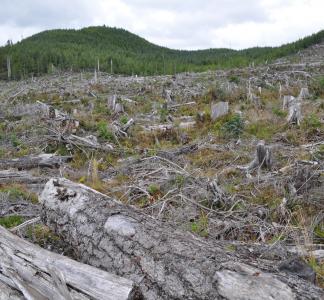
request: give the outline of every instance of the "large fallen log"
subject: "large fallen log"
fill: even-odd
[[[22,293],[26,299],[35,299],[39,300],[52,299],[58,300],[87,299],[97,299],[108,300],[125,299],[129,300],[134,299],[138,293],[132,281],[117,276],[84,264],[75,261],[64,256],[47,251],[16,236],[0,226],[0,299],[21,299],[18,292],[14,294],[15,298],[1,298],[16,290]]]
[[[57,156],[53,154],[41,154],[37,156],[27,156],[19,158],[11,159],[1,159],[0,162],[0,169],[6,169],[15,168],[21,170],[26,170],[36,168],[45,168],[43,167],[52,168],[57,168],[64,163],[72,159],[72,157],[70,156]]]
[[[158,221],[132,207],[126,206],[86,186],[74,183],[66,179],[51,179],[46,185],[40,199],[43,205],[43,221],[73,246],[82,261],[129,279],[135,281],[146,299],[247,299],[251,300],[270,299],[321,299],[324,295],[323,291],[310,283],[291,275],[280,274],[272,261],[266,261],[259,258],[250,260],[249,264],[254,264],[258,267],[249,265],[239,255],[229,252],[221,242],[207,241],[194,236],[186,231],[175,229],[172,225]]]

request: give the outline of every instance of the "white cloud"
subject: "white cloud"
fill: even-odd
[[[137,34],[157,44],[174,48],[190,49],[220,47],[230,47],[238,49],[254,46],[277,45],[295,40],[311,33],[324,29],[324,19],[322,15],[324,4],[324,0],[216,0],[189,0],[185,1],[173,0],[94,0],[90,1],[84,0],[27,0],[23,1],[15,0],[1,0],[0,23],[0,44],[4,44],[10,37],[15,41],[20,40],[22,34],[25,37],[45,29],[58,28],[78,28],[93,25],[103,25],[121,27]]]

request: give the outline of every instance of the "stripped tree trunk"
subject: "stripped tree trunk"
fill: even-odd
[[[172,299],[245,299],[253,300],[272,299],[320,299],[324,295],[322,290],[310,283],[300,279],[280,274],[273,269],[273,273],[262,270],[262,259],[258,260],[258,268],[249,266],[235,254],[225,250],[225,246],[219,242],[207,241],[193,236],[189,233],[175,228],[169,224],[157,221],[134,208],[123,205],[115,200],[85,186],[65,179],[51,179],[46,185],[41,196],[41,201],[43,205],[43,219],[45,223],[66,239],[78,252],[80,259],[92,265],[132,280],[138,284],[145,298],[149,300]]]
[[[14,235],[0,226],[0,288],[3,283],[6,289],[5,293],[10,292],[10,289],[15,289],[21,292],[26,299],[37,300],[53,299],[57,300],[90,299],[114,300],[119,299],[130,300],[135,298],[137,292],[132,281],[108,273],[90,266],[75,261],[64,256],[49,252]]]

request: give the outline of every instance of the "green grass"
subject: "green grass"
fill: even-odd
[[[22,199],[29,201],[34,204],[37,204],[38,202],[38,196],[34,193],[28,191],[24,188],[22,186],[16,185],[12,185],[10,186],[1,187],[0,189],[0,192],[6,193],[9,195],[9,199],[13,200]]]
[[[114,137],[112,133],[108,128],[107,122],[105,121],[100,121],[97,125],[98,132],[98,136],[103,139],[109,141],[113,142],[114,141]]]
[[[19,225],[23,223],[24,220],[23,217],[16,215],[14,215],[12,216],[1,217],[0,220],[0,225],[6,228],[12,228]]]
[[[206,214],[202,213],[199,218],[199,219],[191,223],[190,224],[190,231],[199,235],[203,237],[208,237],[208,217]]]
[[[263,140],[270,140],[274,135],[275,134],[279,132],[279,128],[275,124],[265,121],[260,121],[246,125],[245,132],[256,137],[257,138]]]

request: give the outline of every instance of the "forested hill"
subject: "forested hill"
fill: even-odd
[[[104,27],[90,27],[79,30],[55,30],[45,31],[25,39],[13,45],[9,43],[5,46],[0,48],[0,79],[8,78],[7,66],[9,57],[11,68],[11,79],[17,79],[23,77],[42,74],[59,70],[93,70],[98,67],[98,59],[100,66],[100,71],[111,72],[118,74],[138,74],[142,75],[165,74],[172,74],[176,72],[193,71],[202,71],[210,69],[247,66],[250,62],[260,63],[289,55],[320,42],[324,39],[324,30],[296,42],[277,47],[257,47],[239,51],[228,49],[212,49],[192,51],[174,50],[152,44],[144,39],[125,30],[102,26]]]

